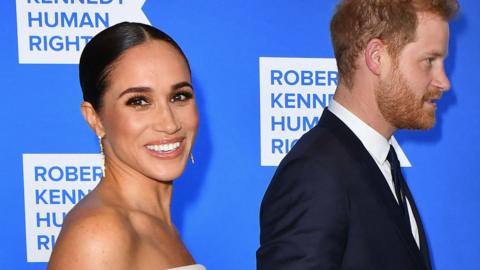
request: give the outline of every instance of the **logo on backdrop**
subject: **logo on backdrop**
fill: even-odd
[[[24,187],[26,231],[27,262],[47,262],[63,222],[65,216],[71,208],[98,184],[102,176],[101,158],[100,154],[23,154]]]
[[[337,84],[338,73],[335,58],[281,58],[259,57],[260,84],[261,166],[277,166],[286,154],[303,134],[315,126],[319,120],[324,108],[328,106],[330,101],[333,97]],[[411,167],[410,163],[395,139],[392,136],[392,143],[397,151],[400,163],[405,167]]]
[[[261,166],[276,166],[301,136],[317,124],[324,108],[329,104],[337,85],[337,68],[335,59],[331,58],[273,58],[261,57],[259,61],[260,71],[260,97],[261,129]]]
[[[89,40],[98,32],[110,26],[123,21],[131,21],[149,23],[148,19],[141,9],[146,0],[87,0],[83,1],[67,0],[16,0],[17,16],[17,26],[19,57],[19,63],[72,64],[78,63],[81,51]]]

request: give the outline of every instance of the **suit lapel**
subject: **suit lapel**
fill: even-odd
[[[378,195],[377,198],[379,202],[385,209],[392,222],[396,228],[397,232],[411,254],[422,268],[425,266],[419,249],[416,243],[411,230],[410,224],[407,224],[401,212],[401,208],[398,205],[383,175],[375,162],[367,151],[367,153],[370,158],[364,156],[363,165],[365,169],[365,173],[369,175],[368,177],[370,186],[375,192]],[[414,200],[407,197],[410,203]],[[417,221],[418,224],[418,218],[414,217]]]
[[[392,223],[400,237],[414,259],[421,268],[424,268],[423,258],[413,237],[410,226],[406,223],[389,187],[382,173],[369,153],[355,134],[339,119],[331,112],[325,109],[320,120],[319,125],[327,127],[345,144],[347,149],[364,168],[365,179],[368,179],[368,184],[376,195],[379,204],[383,206]],[[418,214],[416,214],[417,225],[420,224]],[[410,195],[408,198],[413,206],[413,199]],[[419,225],[419,231],[421,230],[423,236],[423,228]]]

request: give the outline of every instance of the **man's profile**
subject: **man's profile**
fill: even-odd
[[[330,24],[333,47],[339,71],[339,83],[333,100],[323,113],[318,125],[304,135],[280,164],[263,198],[260,215],[261,234],[260,247],[257,252],[257,270],[276,269],[340,269],[391,270],[432,269],[425,233],[415,202],[402,174],[392,141],[392,134],[399,129],[431,129],[435,123],[436,101],[451,87],[443,66],[448,50],[448,21],[458,12],[458,2],[454,0],[343,0],[338,6]]]

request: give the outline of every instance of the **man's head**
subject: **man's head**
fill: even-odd
[[[332,38],[340,76],[340,83],[351,88],[361,80],[368,80],[363,76],[370,73],[374,79],[372,87],[374,91],[373,96],[381,116],[390,130],[401,129],[427,129],[433,127],[435,120],[436,100],[440,98],[442,92],[448,90],[450,84],[444,70],[444,60],[448,51],[448,20],[455,15],[458,9],[458,4],[456,0],[345,0],[339,5],[331,23]],[[356,73],[363,69],[369,71],[360,76]]]
[[[397,129],[431,129],[435,123],[436,102],[441,96],[443,91],[449,90],[450,84],[444,69],[443,61],[447,54],[448,34],[448,23],[438,16],[430,13],[420,13],[415,40],[405,45],[394,59],[389,67],[387,64],[388,72],[380,76],[378,84],[375,88],[375,95],[378,108],[385,120]]]
[[[431,13],[436,15],[448,22],[456,13],[458,9],[458,4],[457,0],[343,0],[339,4],[330,24],[332,42],[341,80],[348,86],[351,86],[352,78],[356,68],[355,63],[356,59],[365,48],[370,40],[377,38],[383,41],[387,47],[390,54],[395,58],[405,45],[415,39],[415,35],[419,19],[418,13]]]

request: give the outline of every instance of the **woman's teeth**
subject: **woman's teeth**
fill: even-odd
[[[179,146],[180,148],[180,142],[176,142],[176,143],[165,144],[157,145],[147,145],[146,148],[157,152],[170,152],[176,150]]]

